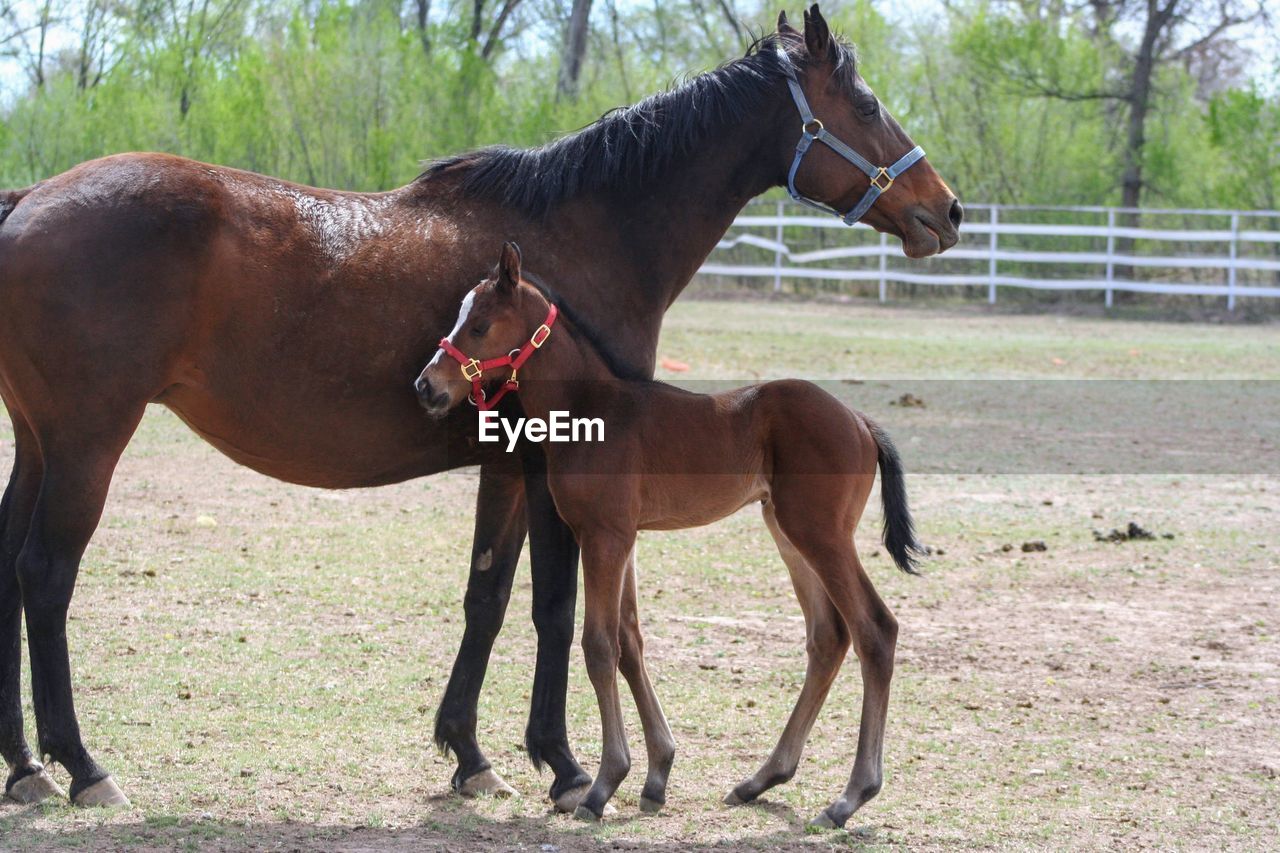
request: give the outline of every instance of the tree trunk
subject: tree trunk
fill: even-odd
[[[557,91],[559,96],[572,99],[576,96],[585,53],[589,28],[589,18],[592,0],[574,0],[565,39],[562,55]]]
[[[471,42],[473,46],[478,46],[481,33],[483,29],[483,17],[485,0],[474,0],[473,5],[473,11],[469,36]]]
[[[428,32],[428,20],[431,3],[430,0],[416,0],[417,23],[419,39],[425,55],[430,56],[431,49],[430,40]]]

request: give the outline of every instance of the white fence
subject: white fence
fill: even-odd
[[[1221,297],[1232,310],[1240,298],[1280,297],[1280,211],[1157,210],[1092,207],[1026,207],[967,205],[961,243],[938,258],[915,262],[903,257],[899,242],[860,224],[850,229],[834,217],[824,217],[789,201],[757,201],[741,214],[699,272],[712,276],[770,279],[775,290],[782,290],[786,281],[878,282],[880,301],[886,301],[890,283],[984,288],[987,301],[996,303],[999,287],[1099,291],[1110,308],[1115,291]],[[1137,212],[1139,228],[1128,224]]]

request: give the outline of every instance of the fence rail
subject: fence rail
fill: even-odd
[[[898,243],[860,224],[850,229],[833,217],[816,216],[791,202],[755,202],[738,218],[699,272],[711,276],[772,279],[774,290],[782,290],[785,281],[878,282],[881,302],[887,299],[889,283],[985,288],[988,302],[996,302],[1000,288],[1100,291],[1109,307],[1116,291],[1143,293],[1225,297],[1229,309],[1235,310],[1238,298],[1280,298],[1280,211],[1130,210],[1118,208],[1042,208],[969,205],[961,243],[936,259],[912,262],[903,258]],[[1140,224],[1118,224],[1119,219],[1137,214]]]

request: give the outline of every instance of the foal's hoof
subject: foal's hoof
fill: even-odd
[[[575,819],[586,822],[596,822],[600,821],[601,817],[584,805],[578,805],[573,813]]]
[[[809,827],[823,830],[836,829],[840,827],[831,817],[825,810],[808,823]]]
[[[732,806],[738,806],[745,805],[748,801],[742,798],[738,793],[736,789],[735,789],[726,795],[723,801],[725,805]]]
[[[19,804],[26,805],[37,804],[51,797],[66,797],[66,793],[48,774],[45,768],[41,767],[34,772],[19,779],[11,785],[4,794],[8,799]]]
[[[129,800],[112,778],[108,776],[75,795],[72,802],[76,805],[86,807],[127,807],[131,805]]]
[[[488,768],[470,777],[463,782],[458,791],[463,797],[472,798],[487,796],[498,798],[506,798],[515,796],[517,792],[490,768]]]

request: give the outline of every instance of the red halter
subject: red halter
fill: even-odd
[[[472,393],[468,400],[481,411],[489,411],[509,392],[518,390],[517,371],[548,338],[559,311],[553,303],[549,309],[546,319],[534,332],[529,341],[522,347],[504,356],[481,361],[467,356],[446,338],[441,339],[439,346],[460,364],[463,377],[472,384]],[[501,367],[511,367],[511,375],[491,400],[487,399],[483,386],[483,371]]]

